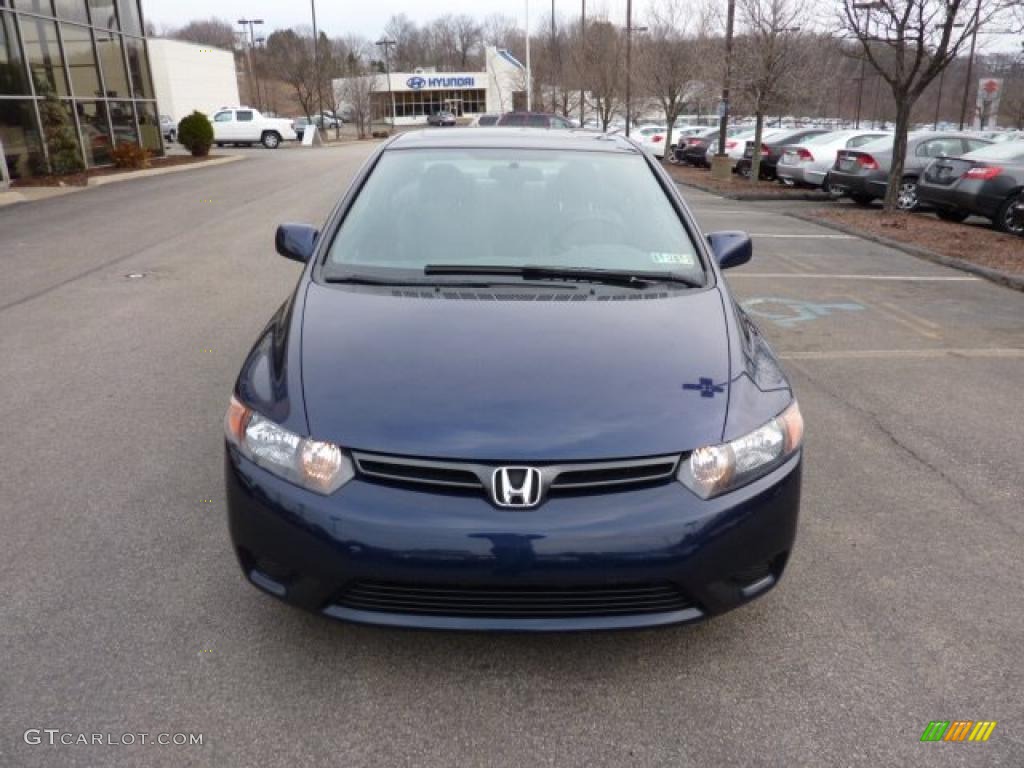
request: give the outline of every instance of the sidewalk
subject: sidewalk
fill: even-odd
[[[6,206],[24,202],[33,202],[82,191],[100,186],[143,178],[203,169],[234,162],[245,159],[243,155],[230,155],[212,159],[204,162],[160,168],[154,168],[89,178],[87,186],[25,187],[0,191],[0,208]]]

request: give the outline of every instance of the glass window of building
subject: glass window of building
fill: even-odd
[[[139,128],[142,147],[155,153],[159,153],[161,146],[160,125],[156,105],[151,102],[146,103],[137,103]]]
[[[71,78],[73,96],[80,98],[94,98],[103,96],[99,76],[91,31],[86,27],[62,23],[61,30],[67,63]]]
[[[140,12],[139,11],[139,0],[118,0],[118,13],[121,24],[121,29],[124,33],[140,36],[143,34]]]
[[[12,180],[31,176],[43,170],[44,161],[33,103],[29,100],[0,99],[0,140],[3,144],[9,175]]]
[[[112,144],[107,116],[106,103],[101,101],[78,101],[76,105],[84,141],[86,162],[90,166],[94,166],[109,163],[111,158],[110,151]]]
[[[132,101],[124,102],[109,102],[108,104],[115,142],[115,144],[128,143],[140,143],[136,128]]]
[[[140,39],[128,37],[124,39],[132,85],[133,93],[136,98],[153,99],[153,93],[149,75],[150,70],[144,42]]]
[[[121,45],[121,36],[100,30],[95,30],[96,42],[106,89],[107,98],[123,98],[130,95],[126,70]]]
[[[19,18],[25,55],[29,63],[37,95],[45,95],[43,91],[51,91],[60,96],[69,96],[68,87],[58,42],[55,22],[24,15]]]
[[[16,0],[15,4],[18,10],[31,12],[49,16],[53,16],[53,5],[51,0]]]
[[[12,15],[5,13],[0,13],[0,95],[29,95],[28,81],[25,75],[24,63],[20,55],[19,48]]]
[[[92,22],[94,26],[115,30],[119,29],[115,7],[114,0],[88,0]]]
[[[57,16],[63,20],[73,21],[87,24],[89,21],[86,5],[86,0],[54,0],[54,4]]]

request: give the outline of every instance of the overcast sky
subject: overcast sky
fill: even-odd
[[[379,35],[390,16],[402,13],[419,22],[428,21],[446,13],[468,13],[480,18],[497,12],[523,20],[525,0],[435,0],[431,3],[420,0],[318,0],[317,7],[317,24],[333,37],[354,31],[371,38]],[[166,25],[179,26],[190,20],[215,16],[233,21],[243,17],[262,18],[270,29],[310,24],[310,4],[302,0],[218,0],[215,4],[205,0],[142,0],[143,10],[148,20],[160,27]],[[624,14],[625,0],[588,0],[588,13],[593,9],[603,9],[610,14]],[[580,14],[580,0],[555,0],[556,13],[567,16]],[[530,16],[536,18],[550,13],[551,0],[530,0]],[[647,0],[635,0],[634,6],[639,14],[647,6]]]

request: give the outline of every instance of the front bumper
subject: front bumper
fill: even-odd
[[[801,455],[747,487],[705,502],[675,481],[610,493],[583,493],[553,497],[533,510],[500,510],[481,495],[462,491],[418,490],[356,478],[331,497],[323,497],[282,481],[228,448],[225,467],[230,534],[245,575],[256,586],[292,604],[335,618],[361,623],[418,628],[515,631],[566,631],[647,627],[695,621],[728,611],[770,590],[780,579],[795,538],[801,485]],[[368,583],[389,589],[438,593],[477,589],[580,594],[572,591],[673,589],[682,599],[669,610],[597,610],[586,613],[547,608],[543,615],[488,615],[486,610],[448,612],[419,605],[399,610],[365,609],[365,603],[353,603],[348,596]]]

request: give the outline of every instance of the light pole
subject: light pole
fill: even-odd
[[[580,43],[581,47],[580,66],[580,127],[584,128],[585,114],[585,78],[587,61],[586,50],[586,0],[582,0],[581,19],[581,28]]]
[[[525,0],[525,32],[526,54],[526,89],[527,111],[532,111],[532,78],[531,57],[530,34],[529,9],[529,0]]]
[[[390,71],[390,58],[389,53],[391,47],[397,45],[397,41],[383,37],[374,44],[384,48],[384,55],[387,81],[389,96],[389,100],[391,104],[391,120],[392,130],[394,130],[396,121],[396,110],[394,92],[393,93]]]
[[[626,79],[625,87],[626,115],[626,127],[625,131],[627,138],[630,134],[631,122],[632,121],[631,98],[632,66],[631,68],[632,48],[632,33],[646,31],[648,27],[632,27],[632,0],[627,0],[626,11]]]
[[[256,106],[261,109],[260,98],[253,67],[251,54],[255,41],[254,30],[254,26],[259,25],[263,25],[264,21],[261,19],[254,19],[240,18],[237,23],[243,28],[242,34],[244,39],[246,34],[245,29],[248,26],[248,37],[246,47],[246,61],[249,79],[249,94],[252,98],[254,86],[256,89],[255,96]]]
[[[862,54],[861,67],[857,96],[855,122],[855,128],[859,130],[861,113],[864,81],[866,76],[866,69],[867,57],[866,52]],[[853,3],[853,10],[867,10],[868,14],[865,29],[867,42],[870,42],[870,33],[871,11],[883,7],[881,0],[876,0],[872,2]]]
[[[719,130],[717,159],[719,158],[716,176],[728,177],[728,164],[725,160],[726,156],[725,150],[729,112],[730,85],[732,65],[733,41],[735,10],[735,0],[728,0],[727,10],[725,69],[721,99],[719,106]]]
[[[319,119],[317,122],[317,128],[318,132],[324,123],[322,86],[321,79],[319,55],[318,35],[316,17],[315,4],[315,0],[311,0],[311,8],[313,35],[314,71],[316,82],[317,95],[319,112]]]

